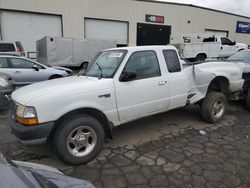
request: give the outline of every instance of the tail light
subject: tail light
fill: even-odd
[[[21,52],[21,50],[18,46],[16,49],[17,52]]]

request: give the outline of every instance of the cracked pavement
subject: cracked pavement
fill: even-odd
[[[202,121],[199,115],[199,109],[196,105],[153,116],[139,120],[117,128],[114,131],[114,139],[107,142],[100,154],[96,159],[86,165],[76,166],[70,166],[61,162],[46,145],[26,147],[16,141],[16,140],[10,133],[7,123],[6,116],[7,112],[0,112],[0,151],[13,159],[40,163],[53,166],[61,170],[67,175],[90,181],[97,187],[113,188],[126,187],[204,187],[212,188],[225,187],[250,187],[250,116],[249,112],[243,109],[242,104],[237,102],[230,105],[228,114],[222,122],[215,124],[208,124]],[[200,134],[198,130],[205,130],[205,135]]]

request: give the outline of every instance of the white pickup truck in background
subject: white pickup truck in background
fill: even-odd
[[[199,104],[201,108],[201,114],[204,120],[210,123],[219,122],[227,112],[227,97],[238,95],[243,85],[242,75],[244,67],[241,63],[214,62],[187,64],[182,64],[175,47],[168,45],[166,46],[153,46],[118,48],[105,50],[99,53],[85,71],[76,76],[53,80],[30,85],[15,91],[12,95],[12,102],[10,124],[13,132],[18,139],[27,144],[37,144],[52,139],[55,150],[61,159],[67,163],[75,165],[85,163],[95,158],[102,148],[105,136],[109,137],[113,127],[144,117],[182,107],[191,104]]]
[[[176,43],[175,44],[176,40],[174,37],[171,37],[171,44],[175,46],[179,51],[181,57],[187,59],[191,61],[204,61],[205,59],[220,58],[224,58],[228,57],[237,52],[243,50],[248,49],[248,45],[246,44],[233,42],[228,38],[224,36],[214,36],[203,38],[204,37],[198,35],[197,38],[200,39],[200,42],[192,42],[192,37],[182,37],[183,41],[184,42]]]

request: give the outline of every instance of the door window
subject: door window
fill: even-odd
[[[161,76],[160,68],[156,54],[154,51],[143,51],[139,52],[136,52],[131,55],[124,69],[125,71],[128,70],[132,70],[136,71],[137,76],[136,79],[141,79],[153,77]]]
[[[227,38],[226,37],[222,37],[221,40],[222,45],[232,45],[233,42]]]
[[[10,59],[11,66],[12,68],[21,69],[31,69],[33,67],[33,63],[29,61],[23,59],[13,58],[14,59]]]
[[[0,58],[0,68],[8,68],[8,63],[6,58]]]
[[[175,50],[163,50],[163,54],[167,65],[168,71],[171,73],[175,72],[179,72],[181,71],[181,67],[180,64],[179,59]]]

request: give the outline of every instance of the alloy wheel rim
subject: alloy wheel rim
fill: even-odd
[[[78,157],[82,157],[86,156],[91,153],[94,149],[96,145],[97,141],[97,136],[95,131],[91,127],[85,126],[80,126],[72,131],[69,135],[67,139],[67,148],[70,153],[74,156]]]
[[[218,100],[214,103],[213,107],[212,114],[216,119],[222,118],[221,117],[224,113],[226,108],[225,105],[224,101],[220,100]]]

